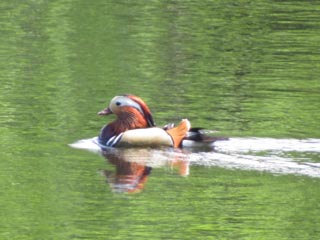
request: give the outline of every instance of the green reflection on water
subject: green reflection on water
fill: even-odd
[[[106,1],[2,1],[1,42],[0,129],[1,133],[0,174],[1,190],[0,207],[2,213],[0,239],[145,239],[319,239],[319,206],[318,179],[293,176],[276,176],[262,173],[199,167],[192,167],[190,177],[183,178],[165,169],[154,169],[144,192],[135,196],[113,195],[97,169],[114,169],[105,160],[92,154],[67,149],[67,144],[77,139],[95,136],[106,119],[97,118],[95,114],[114,95],[129,92],[139,95],[148,102],[159,125],[187,117],[194,125],[220,130],[223,135],[309,138],[319,138],[320,105],[319,16],[320,5],[310,1],[290,2],[244,1],[237,3],[226,1],[152,1],[148,2]],[[320,161],[317,155],[312,157],[314,162]]]

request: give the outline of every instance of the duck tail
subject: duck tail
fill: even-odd
[[[187,135],[187,134],[191,127],[189,120],[185,119],[184,119],[175,127],[166,129],[166,132],[171,136],[173,143],[173,147],[177,148],[181,146],[183,140]]]
[[[229,139],[229,138],[221,136],[213,136],[207,135],[214,132],[216,131],[214,131],[206,130],[202,128],[191,128],[188,132],[185,138],[183,139],[184,145],[189,146],[187,145],[194,146],[200,144],[210,145],[215,142],[218,141],[224,141]],[[191,144],[187,144],[188,141]]]

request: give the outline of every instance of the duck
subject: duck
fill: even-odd
[[[132,94],[123,94],[112,98],[108,106],[104,109],[98,112],[98,116],[107,116],[112,114],[116,115],[116,119],[109,123],[103,126],[98,137],[98,144],[102,147],[165,147],[182,148],[185,141],[194,142],[211,142],[217,140],[216,138],[210,139],[201,132],[202,128],[192,128],[189,119],[182,119],[178,125],[168,124],[163,127],[157,127],[153,119],[153,117],[149,107],[140,97]]]

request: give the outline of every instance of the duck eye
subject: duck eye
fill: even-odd
[[[116,102],[116,105],[119,106],[121,105],[121,102]]]

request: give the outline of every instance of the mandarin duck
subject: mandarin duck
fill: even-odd
[[[210,141],[200,132],[200,128],[191,129],[190,122],[186,119],[184,119],[175,127],[171,124],[164,127],[165,128],[156,127],[150,110],[146,103],[140,98],[134,95],[126,94],[127,95],[116,96],[111,100],[108,107],[98,113],[98,115],[103,116],[111,114],[116,114],[116,119],[102,128],[99,135],[98,140],[99,145],[103,147],[122,147],[126,146],[135,147],[153,147],[168,146],[176,148],[181,147],[184,140],[199,141]],[[210,139],[211,143],[217,139],[214,140]]]

